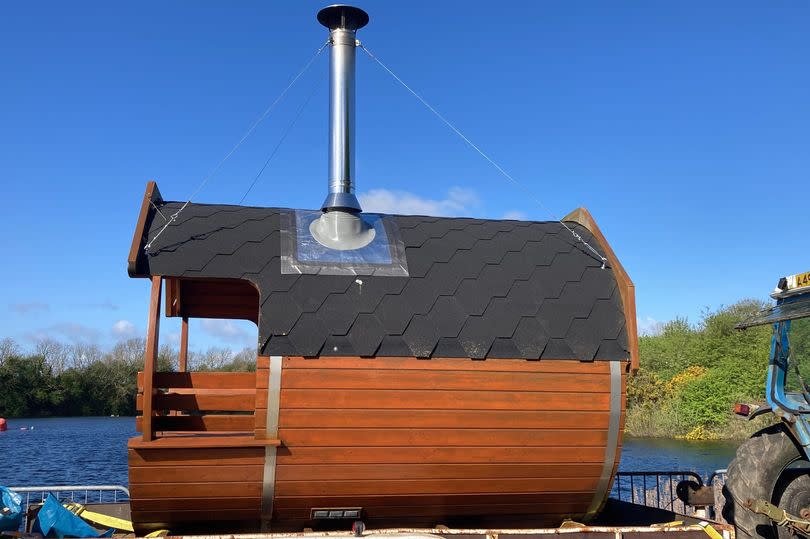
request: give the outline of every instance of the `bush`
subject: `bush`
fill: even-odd
[[[742,331],[735,329],[736,324],[765,307],[765,303],[754,300],[745,300],[714,311],[705,311],[699,323],[693,327],[682,317],[664,325],[659,335],[642,337],[639,342],[641,364],[637,377],[628,383],[628,409],[627,430],[629,434],[701,437],[717,436],[717,432],[741,432],[746,429],[729,428],[733,415],[732,411],[734,403],[764,400],[765,381],[770,345],[771,331],[770,327],[757,327]]]

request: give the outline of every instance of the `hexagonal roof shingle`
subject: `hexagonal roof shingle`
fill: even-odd
[[[156,188],[141,229],[137,254],[130,257],[131,276],[198,277],[249,280],[260,290],[259,353],[263,355],[345,356],[408,355],[417,357],[458,356],[482,359],[507,356],[528,359],[627,360],[630,356],[627,324],[614,268],[606,266],[560,223],[386,215],[399,228],[409,271],[409,276],[365,275],[360,279],[347,275],[293,275],[281,273],[281,215],[292,210],[224,205],[189,204],[146,253],[142,246],[164,226],[162,217],[176,213],[183,203],[162,201]],[[606,247],[582,225],[569,223],[581,237],[603,253]]]

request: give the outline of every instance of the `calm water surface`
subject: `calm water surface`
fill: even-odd
[[[134,418],[89,417],[85,418],[14,419],[8,419],[8,430],[0,433],[0,485],[29,486],[40,485],[127,484],[127,463],[126,446],[128,438],[136,434]]]
[[[127,484],[127,468],[126,449],[127,439],[136,434],[134,418],[93,417],[89,418],[10,419],[8,432],[0,432],[0,485],[10,485]],[[620,469],[627,471],[641,471],[692,470],[706,476],[716,469],[724,468],[733,457],[737,446],[737,442],[689,442],[677,440],[625,438]]]

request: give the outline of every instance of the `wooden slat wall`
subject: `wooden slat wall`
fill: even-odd
[[[254,374],[247,372],[155,372],[154,377],[154,388],[186,388],[209,389],[254,389]],[[143,372],[137,372],[137,384],[140,389],[143,384]]]
[[[214,526],[222,530],[258,529],[261,513],[262,483],[265,451],[264,447],[239,447],[194,448],[198,442],[211,443],[217,437],[206,436],[195,438],[162,438],[152,444],[170,440],[180,445],[174,448],[140,447],[132,440],[128,451],[132,517],[139,533],[161,528],[194,530],[201,525],[208,531]],[[226,432],[221,439],[239,444],[241,440],[233,437],[233,433],[249,433],[241,443],[253,441],[256,380],[254,373],[190,372],[168,373],[154,373],[154,387],[162,389],[153,398],[154,409],[166,414],[174,410],[195,411],[218,411],[213,414],[197,415],[158,415],[152,418],[155,430],[165,435],[191,431]],[[143,374],[138,374],[138,387],[143,387]],[[142,428],[143,418],[137,417],[136,428]],[[138,395],[138,410],[142,407],[143,395]]]
[[[257,527],[260,519],[262,474],[264,462],[264,448],[170,449],[130,449],[128,454],[132,517],[140,532],[165,527],[176,530],[178,523],[186,523],[211,525],[212,521],[226,520],[246,523],[250,526]]]
[[[558,523],[562,516],[583,514],[588,508],[602,470],[609,419],[610,370],[608,362],[498,360],[382,358],[283,358],[279,432],[284,447],[278,448],[273,523],[281,529],[305,526],[312,507],[364,507],[367,522],[414,526],[452,522],[452,518],[473,515],[531,515],[536,523]],[[266,390],[257,390],[257,407],[266,402]],[[263,414],[257,409],[257,424]]]
[[[174,432],[219,431],[253,433],[255,426],[255,419],[253,413],[255,409],[256,379],[254,373],[244,372],[161,372],[153,374],[153,387],[160,390],[152,397],[152,409],[160,414],[152,417],[153,432]],[[139,393],[136,399],[136,408],[141,412],[145,398],[142,392],[144,376],[140,371],[137,378]],[[142,431],[145,420],[142,415],[136,418],[136,430]],[[199,415],[198,411],[215,411],[215,414]],[[179,411],[195,413],[189,415],[176,413]]]

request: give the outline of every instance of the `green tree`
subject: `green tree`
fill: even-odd
[[[33,356],[25,357],[15,354],[3,358],[0,368],[0,385],[3,389],[0,393],[0,414],[11,416],[23,416],[38,415],[43,411],[52,410],[60,405],[63,395],[56,384],[50,367],[42,356]]]

